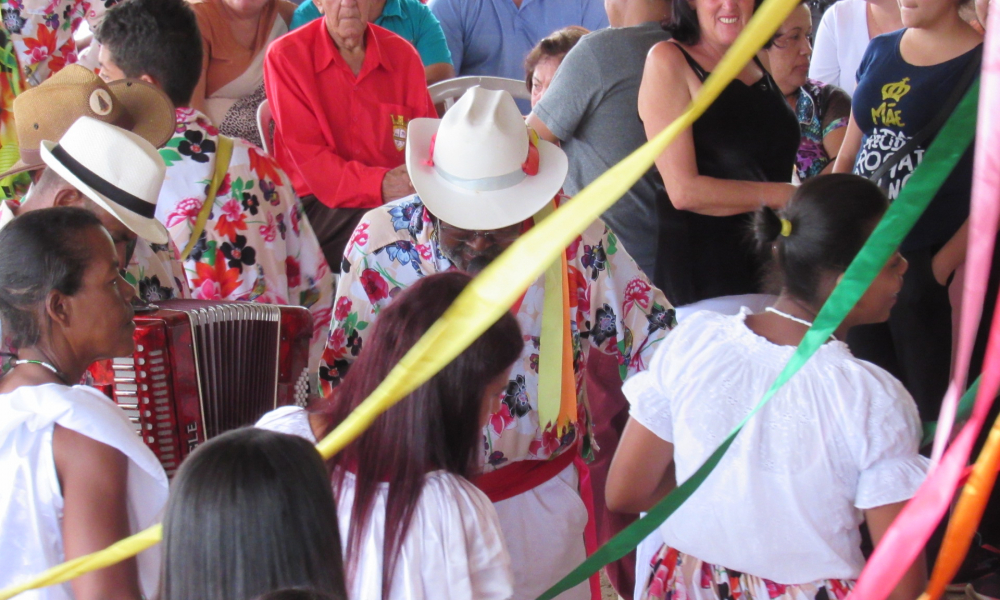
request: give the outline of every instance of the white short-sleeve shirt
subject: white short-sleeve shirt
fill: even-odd
[[[857,84],[857,71],[869,41],[866,6],[866,0],[839,0],[829,7],[816,27],[815,42],[810,64],[809,77],[841,88],[852,96]]]
[[[825,344],[750,421],[700,488],[659,529],[665,543],[701,560],[785,584],[800,584],[822,579],[856,579],[864,565],[858,527],[863,519],[862,510],[910,499],[926,476],[927,460],[918,454],[921,426],[915,404],[900,382],[880,368],[853,357],[844,343],[833,341]],[[622,388],[631,404],[631,417],[665,441],[673,443],[678,483],[687,480],[763,397],[796,348],[773,344],[745,327],[746,308],[734,317],[704,311],[690,316],[675,329],[657,351],[648,370],[629,379]]]
[[[486,495],[467,480],[444,471],[435,471],[428,474],[397,561],[389,598],[393,600],[461,600],[470,599],[502,600],[512,597],[513,587],[510,560],[504,541],[496,511]],[[374,507],[361,544],[363,551],[348,589],[351,600],[379,600],[382,596],[382,562],[385,527],[385,508],[389,487],[388,483],[380,485]],[[315,443],[306,412],[299,407],[283,407],[269,413],[258,421],[257,427],[301,436]],[[347,545],[354,495],[354,477],[348,472],[337,507],[342,544]]]

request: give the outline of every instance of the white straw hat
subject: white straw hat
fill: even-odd
[[[41,144],[41,155],[46,165],[104,209],[113,215],[140,237],[151,243],[166,244],[170,238],[165,229],[155,218],[156,205],[165,174],[165,165],[154,146],[140,136],[110,124],[85,116],[75,121],[57,143],[45,140]]]
[[[528,130],[514,100],[508,92],[488,90],[476,86],[468,90],[441,119],[413,119],[408,126],[406,154],[406,164],[413,186],[430,212],[450,225],[467,230],[494,230],[518,223],[532,216],[552,199],[563,185],[568,169],[568,160],[560,148],[546,141],[537,141],[537,161],[533,163]]]

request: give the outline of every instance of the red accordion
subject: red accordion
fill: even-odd
[[[250,303],[185,300],[162,301],[155,310],[135,314],[135,355],[97,363],[90,369],[95,384],[123,408],[150,449],[156,454],[168,475],[172,475],[182,461],[199,443],[228,430],[252,424],[263,414],[281,405],[305,404],[309,391],[308,357],[312,326],[311,314],[305,308]]]

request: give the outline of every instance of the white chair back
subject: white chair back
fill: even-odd
[[[431,85],[428,89],[435,106],[443,105],[445,111],[449,109],[470,87],[478,86],[490,90],[500,90],[509,92],[516,99],[530,100],[530,94],[527,89],[524,81],[499,77],[485,76],[465,76],[446,80]]]
[[[269,106],[269,102],[266,98],[258,107],[256,115],[257,123],[263,148],[267,154],[273,156],[273,139],[274,119]]]

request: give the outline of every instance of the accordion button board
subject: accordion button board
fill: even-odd
[[[312,317],[306,308],[249,303],[188,300],[161,301],[155,310],[135,314],[135,354],[97,363],[90,368],[92,383],[111,397],[127,414],[143,440],[157,456],[168,475],[172,475],[183,459],[199,444],[225,431],[252,424],[263,414],[281,405],[305,405],[309,392],[308,354],[312,330]]]

